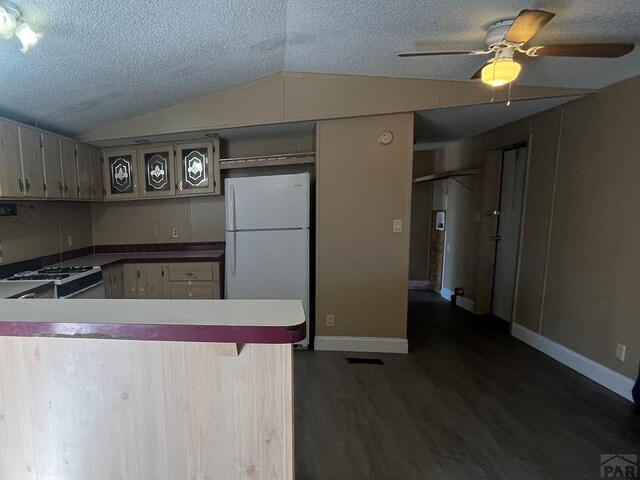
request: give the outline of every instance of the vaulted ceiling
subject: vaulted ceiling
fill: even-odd
[[[482,48],[485,28],[496,20],[513,17],[523,8],[545,8],[558,14],[536,39],[540,42],[637,41],[640,33],[640,11],[637,0],[551,0],[542,2],[507,0],[314,0],[188,0],[87,1],[83,0],[17,0],[25,19],[45,37],[29,54],[21,54],[15,41],[0,41],[0,115],[68,134],[78,134],[109,123],[135,116],[281,71],[316,72],[453,80],[467,80],[483,62],[482,57],[449,57],[398,59],[396,53],[417,48]],[[640,74],[640,48],[621,59],[527,59],[519,83],[529,85],[597,88]]]

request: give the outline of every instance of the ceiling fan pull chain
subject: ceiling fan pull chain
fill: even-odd
[[[509,83],[508,86],[508,97],[506,105],[508,108],[511,104],[511,93],[512,83]]]

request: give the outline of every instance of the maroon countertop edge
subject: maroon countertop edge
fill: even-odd
[[[6,321],[0,323],[0,336],[29,337],[87,338],[122,340],[190,342],[223,343],[286,344],[299,342],[305,338],[305,323],[292,327],[260,326],[184,325],[167,324],[163,325],[153,324],[108,324],[29,322],[16,322]]]

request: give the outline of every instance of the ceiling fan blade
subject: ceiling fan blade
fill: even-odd
[[[481,73],[483,69],[489,62],[483,64],[474,74],[470,79],[473,80],[480,79],[481,77]]]
[[[549,22],[555,15],[554,13],[543,10],[522,10],[505,35],[504,40],[508,42],[519,43],[525,43],[535,36],[537,32]]]
[[[473,55],[478,53],[476,51],[466,50],[453,50],[449,51],[440,51],[418,52],[412,52],[402,53],[398,54],[398,57],[413,57],[428,56],[451,55]]]
[[[588,57],[615,58],[623,56],[631,52],[634,48],[634,43],[592,43],[590,44],[570,44],[548,45],[541,47],[535,51],[535,56],[546,57],[544,56],[559,57]]]

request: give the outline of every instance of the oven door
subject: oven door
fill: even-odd
[[[87,287],[83,289],[65,296],[59,298],[63,299],[105,299],[105,292],[104,281],[100,281],[100,282]]]

